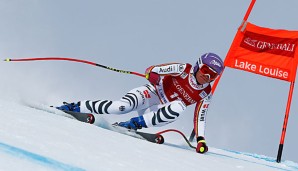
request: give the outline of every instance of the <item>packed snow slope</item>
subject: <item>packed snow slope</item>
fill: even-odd
[[[92,171],[97,171],[102,170],[109,171],[122,170],[163,171],[167,170],[176,171],[186,170],[191,171],[216,171],[221,170],[234,171],[260,171],[283,170],[287,171],[298,170],[298,164],[290,161],[282,161],[282,163],[276,163],[274,158],[253,154],[238,152],[210,147],[208,153],[203,155],[195,153],[194,150],[188,147],[181,138],[181,144],[174,144],[167,140],[167,134],[165,138],[166,143],[162,145],[152,143],[115,132],[93,125],[80,122],[65,116],[61,113],[55,114],[29,107],[20,102],[10,101],[0,99],[0,111],[1,115],[0,126],[0,171],[31,170],[70,170],[79,171],[83,170]],[[97,123],[103,124],[104,118],[97,117]]]

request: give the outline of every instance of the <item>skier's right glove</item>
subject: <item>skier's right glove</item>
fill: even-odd
[[[207,152],[208,150],[208,145],[207,147],[206,142],[204,138],[205,137],[200,136],[197,138],[197,144],[196,151],[197,153],[201,153],[202,154]]]
[[[156,85],[159,83],[160,79],[160,75],[154,72],[152,72],[152,70],[154,67],[155,66],[150,66],[150,67],[146,69],[145,74],[146,79],[151,83],[151,84]]]

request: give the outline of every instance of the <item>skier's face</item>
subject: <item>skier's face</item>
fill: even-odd
[[[208,83],[209,83],[213,80],[210,80],[209,76],[205,74],[203,74],[199,71],[197,71],[195,76],[198,83],[202,85]]]
[[[209,83],[216,79],[218,75],[215,70],[204,64],[204,65],[201,66],[198,71],[197,71],[195,76],[198,83],[201,84]]]

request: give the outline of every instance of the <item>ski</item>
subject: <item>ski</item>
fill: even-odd
[[[87,113],[83,113],[68,111],[62,111],[64,112],[71,115],[72,116],[76,119],[82,122],[84,122],[92,124],[95,122],[95,118],[93,114]]]
[[[108,129],[117,132],[127,135],[137,138],[141,139],[146,140],[153,143],[162,144],[164,143],[164,139],[162,135],[158,134],[148,133],[137,131],[119,126],[117,122],[113,124],[112,125],[112,129],[110,128],[106,128]],[[72,116],[76,119],[82,122],[93,124],[95,121],[95,117],[93,114],[87,113],[83,113],[68,111],[62,111],[64,112],[71,115]]]
[[[116,123],[112,124],[107,121],[99,116],[94,116],[93,114],[89,113],[84,113],[68,111],[59,110],[52,106],[48,106],[39,104],[27,103],[26,106],[39,110],[59,115],[70,118],[75,119],[79,121],[95,125],[96,126],[109,130],[123,134],[136,138],[148,141],[153,143],[162,144],[164,143],[164,139],[162,135],[158,134],[141,132],[142,131],[137,131],[121,127]],[[97,117],[98,121],[95,123]]]
[[[131,129],[129,129],[119,126],[117,122],[111,125],[114,127],[114,128],[130,132],[140,136],[141,138],[153,143],[162,144],[164,143],[164,139],[162,135],[159,134],[149,133],[142,132]]]

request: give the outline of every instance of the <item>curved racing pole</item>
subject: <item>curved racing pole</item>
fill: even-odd
[[[135,72],[123,70],[117,69],[107,66],[92,62],[85,60],[77,59],[73,58],[55,57],[42,57],[38,58],[30,58],[14,59],[8,58],[3,61],[10,62],[17,62],[34,61],[38,61],[55,60],[59,60],[76,62],[83,63],[99,67],[113,71],[121,73],[128,74],[136,75],[142,77],[146,77],[144,76],[146,75]]]

